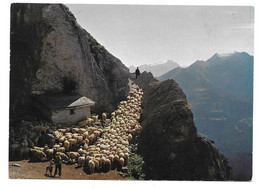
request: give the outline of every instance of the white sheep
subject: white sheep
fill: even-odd
[[[77,144],[82,144],[83,142],[83,136],[78,136],[76,137],[77,141]]]
[[[59,143],[63,143],[65,141],[66,137],[67,136],[61,136],[59,139]]]
[[[73,138],[68,140],[70,144],[70,149],[74,149],[76,147],[77,141],[77,140]]]
[[[110,160],[106,158],[104,164],[105,162],[105,171],[107,171],[111,170],[111,161]]]
[[[47,157],[45,153],[41,150],[37,149],[32,149],[31,147],[30,151],[31,155],[31,159],[29,160],[34,161],[42,161],[46,160]]]
[[[105,121],[106,121],[107,117],[106,113],[102,113],[102,120]]]
[[[95,121],[91,118],[88,118],[87,121],[88,121],[88,125],[90,125]]]
[[[69,132],[65,133],[66,140],[67,139],[71,139],[72,137],[72,133]]]
[[[94,116],[95,115],[92,116],[93,122],[94,123],[96,123],[98,120],[98,115]]]
[[[83,156],[78,157],[77,163],[79,167],[81,167],[85,165],[86,158],[84,154],[83,155]]]
[[[99,166],[99,160],[98,162],[95,158],[92,160],[95,164],[95,167],[98,172],[99,172],[100,168],[99,170],[100,167]]]
[[[59,147],[61,148],[57,148],[56,151],[59,152],[65,153],[66,152],[66,148],[64,147]]]
[[[121,170],[124,165],[124,158],[121,157],[119,160],[119,170]]]
[[[70,146],[70,142],[66,139],[64,142],[64,146],[67,152],[68,150],[69,152]]]
[[[93,173],[95,169],[95,164],[93,160],[89,160],[88,162],[88,166],[90,170],[90,173]]]
[[[81,155],[77,152],[67,152],[67,156],[69,157],[72,162],[76,160],[77,160],[77,158]]]
[[[80,128],[72,128],[72,133],[78,133],[79,129]]]
[[[59,154],[63,161],[67,161],[68,159],[68,157],[65,153],[61,152],[57,152],[55,153]]]
[[[128,141],[130,142],[133,138],[131,134],[129,134],[128,137]]]
[[[87,139],[89,135],[89,132],[87,131],[82,134],[82,135],[84,139]]]

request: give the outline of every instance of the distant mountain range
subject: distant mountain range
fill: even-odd
[[[221,152],[229,158],[235,176],[237,180],[243,180],[251,177],[252,131],[253,103],[253,57],[244,52],[233,52],[235,53],[216,54],[206,61],[197,61],[186,68],[176,68],[157,78],[160,80],[174,79],[179,84],[186,94],[194,115],[194,120],[199,133],[213,140]]]
[[[156,77],[160,76],[164,74],[170,70],[180,66],[175,62],[174,62],[171,60],[166,60],[168,61],[158,63],[150,64],[146,64],[138,66],[139,70],[142,72],[147,71],[152,73],[154,77]],[[137,67],[136,67],[132,65],[132,66],[129,67],[129,69],[131,73],[135,72],[135,71]]]

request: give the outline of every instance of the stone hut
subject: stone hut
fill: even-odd
[[[76,95],[54,94],[43,94],[39,95],[36,95],[32,96],[33,99],[37,108],[45,118],[49,120],[53,123],[58,124],[56,123],[63,124],[73,124],[85,119],[91,115],[91,106],[95,105],[95,102],[85,96]]]

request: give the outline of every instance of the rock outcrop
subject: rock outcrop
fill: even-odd
[[[220,154],[214,146],[212,141],[206,139],[198,136],[196,128],[193,121],[193,116],[185,95],[182,90],[176,82],[172,80],[168,80],[161,82],[154,79],[151,73],[143,72],[135,82],[143,89],[144,93],[143,102],[142,101],[143,110],[140,121],[143,129],[140,135],[138,150],[143,157],[145,162],[145,171],[147,178],[151,179],[182,180],[230,180],[232,177],[232,170],[228,165],[227,160],[224,156]]]
[[[129,90],[128,81],[129,73],[128,68],[112,55],[101,45],[86,31],[78,25],[75,18],[66,6],[58,4],[12,4],[11,9],[11,62],[10,83],[11,87],[10,92],[10,113],[11,117],[18,117],[32,110],[30,95],[33,94],[58,93],[75,93],[86,96],[97,102],[94,112],[98,113],[105,112],[110,112],[114,110],[119,102],[125,98]]]

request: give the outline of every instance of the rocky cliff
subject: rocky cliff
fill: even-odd
[[[113,111],[116,107],[117,103],[124,99],[129,91],[128,82],[129,73],[128,68],[123,65],[121,61],[112,55],[101,45],[86,31],[78,25],[75,18],[66,6],[57,4],[12,4],[11,9],[11,48],[10,97],[11,101],[10,106],[10,117],[18,117],[27,113],[31,109],[30,94],[60,93],[75,93],[86,96],[97,102],[94,111],[97,113]]]
[[[193,121],[193,116],[185,95],[179,85],[174,80],[167,80],[163,82],[160,82],[153,78],[152,74],[144,72],[140,76],[135,82],[144,90],[143,105],[143,110],[141,118],[141,124],[143,129],[140,135],[138,150],[143,157],[145,162],[145,172],[148,178],[154,179],[179,180],[228,180],[232,178],[232,170],[228,165],[227,160],[224,156],[220,154],[213,144],[213,142],[202,137],[198,136],[196,128]]]
[[[197,61],[186,68],[178,68],[172,70],[157,79],[161,80],[172,79],[179,84],[185,93],[193,111],[195,123],[199,133],[215,141],[215,146],[228,158],[233,170],[234,180],[251,180],[252,176],[252,154],[253,104],[253,73],[254,57],[244,52],[236,52],[225,54],[215,54],[209,59],[205,61]]]

